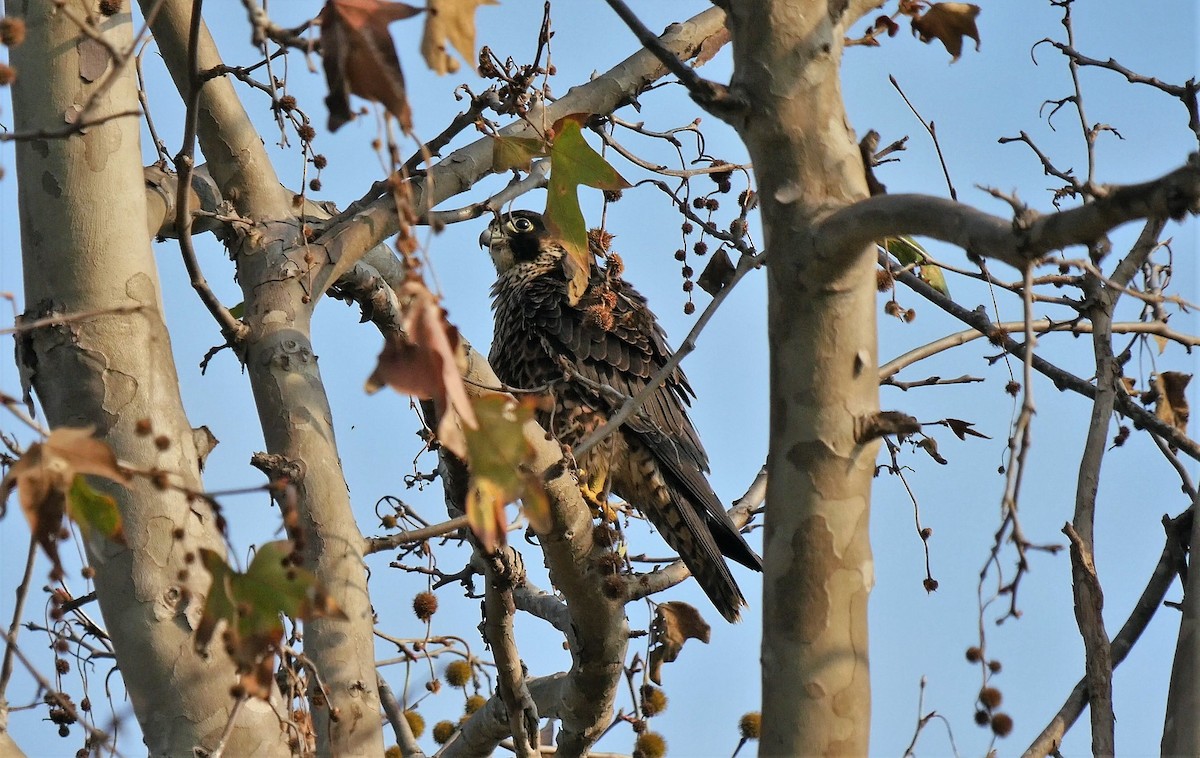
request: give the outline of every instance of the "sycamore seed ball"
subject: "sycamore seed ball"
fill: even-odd
[[[414,737],[419,738],[423,735],[425,727],[425,722],[423,717],[417,712],[410,709],[403,712],[405,718],[412,732]]]
[[[668,699],[662,690],[651,685],[645,685],[642,689],[642,709],[645,716],[652,717],[662,713],[667,707]]]
[[[663,758],[666,754],[666,743],[664,738],[658,733],[648,731],[640,734],[635,743],[635,747],[633,753],[634,758]]]
[[[740,734],[743,739],[758,739],[761,734],[761,712],[748,712],[742,716],[739,722],[739,730]]]
[[[452,721],[444,720],[439,722],[433,727],[432,736],[436,744],[441,745],[445,744],[453,735],[457,727]]]
[[[475,713],[479,710],[486,704],[487,700],[484,696],[478,694],[470,696],[466,700],[464,712],[468,715]]]
[[[472,673],[472,669],[470,663],[465,660],[460,659],[451,662],[447,667],[445,671],[445,679],[450,686],[458,688],[463,688],[471,681]]]
[[[414,613],[419,620],[427,622],[438,609],[438,601],[436,595],[429,591],[425,591],[418,594],[414,597],[413,604]]]

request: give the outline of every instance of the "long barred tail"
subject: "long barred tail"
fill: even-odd
[[[642,510],[651,523],[660,533],[671,548],[675,550],[716,608],[728,622],[740,621],[740,609],[746,602],[727,565],[705,520],[691,503],[682,500],[678,495],[668,493],[666,501],[658,499],[654,505],[644,504]]]

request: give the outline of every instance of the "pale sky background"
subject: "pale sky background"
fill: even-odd
[[[901,453],[930,539],[936,594],[923,590],[924,555],[904,486],[886,474],[877,479],[872,514],[876,586],[871,598],[872,755],[901,756],[912,737],[918,714],[918,682],[927,677],[924,706],[948,719],[960,755],[983,755],[992,737],[971,720],[981,674],[963,655],[979,639],[978,582],[999,521],[1006,442],[1016,405],[1003,390],[1015,361],[987,362],[996,351],[981,340],[901,372],[900,379],[970,374],[988,379],[984,384],[882,391],[882,405],[930,421],[949,417],[967,420],[992,439],[960,442],[944,427],[929,427],[949,465],[939,466],[922,453]],[[908,150],[877,173],[891,192],[948,193],[930,139],[887,79],[893,74],[925,118],[933,120],[960,200],[1006,218],[1010,210],[978,187],[1014,190],[1036,210],[1051,211],[1051,180],[1025,145],[996,143],[1025,129],[1061,169],[1086,167],[1077,115],[1068,105],[1048,124],[1038,108],[1072,93],[1065,60],[1047,44],[1030,53],[1037,39],[1063,37],[1060,12],[1044,0],[982,1],[980,52],[968,45],[956,64],[939,45],[921,45],[906,28],[879,48],[850,48],[842,77],[850,120],[859,135],[876,128],[885,143],[909,134]],[[314,341],[331,398],[341,455],[363,533],[380,534],[373,504],[383,495],[398,495],[433,523],[445,517],[439,486],[405,491],[403,478],[421,447],[407,399],[388,392],[366,397],[361,388],[382,343],[373,326],[358,324],[357,310],[326,299],[316,313]],[[762,273],[747,277],[725,303],[684,365],[698,396],[692,413],[713,462],[713,486],[727,502],[740,496],[763,463],[767,444],[765,285]],[[1001,755],[1018,754],[1043,727],[1082,673],[1083,656],[1072,608],[1066,551],[1054,556],[1035,552],[1019,593],[1022,618],[995,625],[1005,599],[983,611],[988,657],[1002,661],[1004,671],[992,680],[1016,724],[1012,736],[995,744]],[[714,626],[711,645],[688,644],[679,661],[664,670],[668,710],[651,722],[675,756],[729,756],[738,742],[737,719],[758,708],[759,575],[734,568],[751,605],[740,626],[725,625],[691,583],[661,596],[693,602]],[[246,379],[228,350],[216,357],[203,378],[196,365],[221,337],[188,285],[175,243],[157,245],[168,319],[191,422],[208,426],[222,442],[209,459],[206,486],[215,490],[261,483],[247,459],[263,445]],[[1176,476],[1149,441],[1136,434],[1107,457],[1097,516],[1097,563],[1106,594],[1105,615],[1111,636],[1120,628],[1157,560],[1163,541],[1160,517],[1186,509]],[[1097,177],[1101,182],[1138,183],[1179,167],[1197,146],[1179,101],[1103,70],[1081,72],[1088,117],[1118,130],[1099,139]],[[1075,5],[1076,41],[1082,52],[1176,84],[1197,75],[1197,10],[1190,0],[1135,4],[1096,0]],[[1032,543],[1063,543],[1090,403],[1039,378],[1033,389],[1038,408],[1022,505],[1022,525]],[[691,326],[676,260],[680,219],[656,189],[634,189],[609,209],[608,225],[632,281],[645,293],[676,345]],[[1178,615],[1166,607],[1115,675],[1118,752],[1124,755],[1157,755]],[[378,131],[371,117],[326,134],[323,79],[293,53],[287,85],[318,126],[317,149],[330,159],[319,196],[345,207],[385,173],[369,144]],[[484,222],[476,221],[423,238],[451,319],[482,352],[490,340],[491,263],[475,242]],[[554,7],[553,90],[559,94],[630,55],[637,42],[602,1],[560,0]],[[420,20],[391,26],[407,74],[417,133],[429,139],[463,106],[450,93],[455,85],[486,86],[471,72],[437,78],[419,60]],[[734,133],[672,86],[644,94],[640,115],[627,108],[620,116],[663,131],[701,117],[710,156],[743,162],[746,154]],[[479,11],[479,44],[523,62],[532,57],[543,4],[510,0]],[[373,599],[384,631],[407,638],[424,632],[409,610],[412,596],[426,586],[424,578],[388,569],[388,555],[370,557]],[[911,325],[880,314],[880,362],[965,327],[901,288],[898,302],[918,312]],[[1,147],[0,291],[14,292],[23,309],[12,145]],[[276,516],[265,495],[223,498],[237,552],[276,537]],[[32,755],[73,755],[84,739],[78,727],[64,741],[40,708],[11,714],[13,737]],[[15,508],[0,524],[0,621],[7,624],[29,536]],[[519,617],[519,645],[532,675],[550,674],[570,665],[559,635],[539,620]],[[241,2],[210,0],[205,9],[228,64],[255,62]],[[172,154],[180,145],[182,108],[154,54],[146,56],[154,119]],[[447,585],[432,632],[464,635],[479,654],[478,601]],[[1171,224],[1175,294],[1196,302],[1197,225]],[[1040,355],[1088,377],[1091,339],[1052,334],[1039,341]],[[229,262],[210,236],[199,242],[205,274],[230,306],[241,299]],[[1152,370],[1194,371],[1194,359],[1173,344],[1162,354],[1139,350],[1125,371],[1143,381]],[[649,28],[658,30],[708,7],[702,0],[633,3]],[[448,688],[418,705],[428,724],[461,714],[461,695]],[[240,88],[269,146],[280,138],[262,93]],[[320,9],[316,0],[276,0],[271,11],[279,24],[295,23]],[[989,291],[950,275],[951,292],[969,309],[984,304],[996,319]],[[944,724],[934,721],[916,744],[919,755],[953,755]],[[136,721],[117,695],[123,754],[141,754]],[[301,184],[302,157],[292,149],[276,161],[281,180],[295,189]],[[1086,713],[1063,745],[1065,756],[1089,751]],[[620,724],[596,748],[629,753],[634,735]],[[457,207],[487,196],[506,180],[494,177],[443,207]],[[100,701],[105,667],[90,672],[99,727],[111,717]],[[8,692],[13,706],[33,701],[33,682],[19,677]],[[727,49],[701,73],[728,82],[732,58]],[[418,665],[407,682],[410,702],[424,696],[428,670]],[[9,360],[0,363],[0,390],[19,394],[17,373]],[[52,670],[44,639],[25,632],[21,643]],[[466,553],[448,547],[437,552],[442,570],[458,571]],[[1019,319],[1020,301],[998,292],[1000,320]],[[665,553],[659,538],[638,534],[630,552]],[[929,242],[929,251],[950,263],[969,266],[960,251]],[[645,630],[651,617],[646,604],[628,606],[632,628]],[[526,562],[539,585],[547,586],[537,550],[526,549]],[[1115,255],[1127,249],[1138,228],[1133,224],[1113,236]],[[643,138],[617,134],[626,145],[649,156],[658,148]],[[589,223],[598,223],[598,192],[584,191]],[[633,183],[647,175],[616,157],[612,162]],[[403,697],[404,670],[389,666],[388,682]],[[718,216],[727,222],[741,184],[736,181]],[[1194,334],[1195,319],[1177,312],[1171,326]],[[44,597],[35,593],[26,616],[41,619]],[[542,208],[539,191],[517,202],[517,207]],[[1010,576],[1016,556],[1006,546],[1000,563]],[[81,697],[79,677],[73,672],[65,689]],[[11,107],[3,101],[0,122],[11,127]],[[71,587],[82,595],[87,588],[74,570]],[[1066,313],[1038,306],[1036,315],[1062,317]],[[1018,274],[997,264],[995,274],[1014,280]],[[436,462],[426,455],[415,466],[427,472]],[[1137,308],[1127,303],[1119,317],[1136,318]],[[698,177],[695,190],[706,193],[710,180]],[[624,687],[616,705],[631,708]],[[379,659],[395,655],[380,644]],[[697,289],[698,309],[709,300]]]

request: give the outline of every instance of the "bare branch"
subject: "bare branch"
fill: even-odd
[[[1136,604],[1111,645],[1112,668],[1119,666],[1137,641],[1162,603],[1168,590],[1176,578],[1176,566],[1186,548],[1194,514],[1194,505],[1175,519],[1163,518],[1166,540],[1161,556]],[[1058,712],[1023,754],[1023,758],[1042,758],[1056,752],[1066,731],[1072,726],[1088,703],[1087,681],[1085,677],[1078,682]]]
[[[602,75],[573,89],[545,109],[545,120],[550,121],[575,113],[607,113],[634,100],[641,91],[668,72],[651,52],[640,50]],[[425,211],[470,188],[481,178],[492,172],[492,138],[485,137],[453,152],[430,169],[426,177],[412,180],[423,190],[418,207]],[[391,195],[352,206],[354,211],[343,215],[316,241],[325,245],[333,258],[360,250],[370,248],[397,233],[399,225]],[[672,25],[662,37],[664,47],[685,58],[694,55],[704,41],[724,28],[724,12],[712,7],[682,24]],[[530,136],[534,129],[525,121],[519,121],[499,131],[500,136]]]
[[[1089,245],[1120,225],[1133,220],[1168,217],[1179,220],[1188,214],[1200,213],[1200,155],[1192,154],[1184,166],[1152,181],[1141,184],[1109,187],[1095,201],[1076,208],[1034,218],[1028,225],[1016,229],[1011,219],[1004,219],[946,199],[919,195],[883,195],[866,199],[830,214],[814,232],[821,255],[836,256],[836,251],[858,250],[872,241],[901,234],[925,235],[962,247],[968,254],[998,259],[1022,270],[1026,261],[1036,261],[1047,253],[1073,245]]]
[[[725,86],[700,77],[693,68],[687,65],[655,35],[650,32],[623,0],[607,0],[609,5],[633,32],[643,46],[652,53],[671,73],[675,74],[689,92],[695,102],[713,115],[726,120],[745,110],[746,104],[735,95]]]

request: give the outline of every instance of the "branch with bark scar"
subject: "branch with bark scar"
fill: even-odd
[[[677,57],[675,53],[664,45],[662,40],[649,31],[632,10],[621,0],[607,0],[609,5],[633,32],[645,49],[653,53],[683,84],[697,103],[710,113],[725,120],[746,110],[747,104],[731,92],[726,86],[704,79]]]
[[[1121,224],[1139,219],[1160,218],[1182,219],[1185,215],[1200,213],[1200,155],[1192,154],[1184,166],[1147,183],[1106,188],[1104,195],[1083,206],[1037,217],[1015,229],[1013,220],[995,216],[957,202],[930,196],[905,194],[870,197],[833,213],[819,223],[812,236],[818,241],[818,255],[832,260],[848,251],[856,252],[878,239],[903,234],[926,236],[959,246],[972,255],[998,259],[1019,269],[1048,253],[1073,245],[1085,245],[1097,240]]]
[[[404,545],[422,541],[449,534],[466,528],[470,525],[466,516],[460,516],[441,523],[417,529],[404,531],[381,537],[370,537],[365,540],[364,554],[368,555],[398,547]]]
[[[903,369],[929,357],[980,338],[999,333],[1016,333],[1024,330],[1025,325],[1022,321],[992,323],[987,335],[973,328],[952,334],[913,349],[881,366],[879,373],[881,384],[901,384],[891,379]],[[1189,348],[1200,345],[1200,337],[1186,334],[1171,329],[1161,322],[1119,322],[1111,325],[1111,332],[1117,334],[1142,334],[1162,337]],[[1095,330],[1092,323],[1085,321],[1055,321],[1048,319],[1039,319],[1032,323],[1033,331],[1039,336],[1055,332],[1063,332],[1073,334],[1090,334]]]

